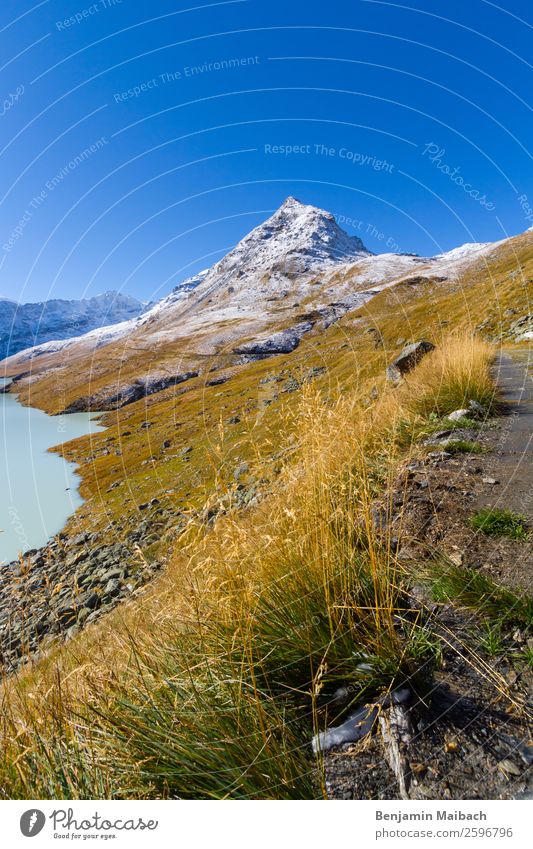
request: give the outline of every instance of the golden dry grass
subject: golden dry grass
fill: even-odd
[[[430,355],[397,390],[378,380],[377,398],[369,405],[366,384],[347,394],[331,381],[326,391],[304,388],[288,456],[272,494],[253,510],[241,513],[232,509],[209,529],[192,520],[178,543],[173,560],[164,574],[128,603],[3,685],[3,757],[0,767],[0,791],[5,798],[159,797],[304,798],[321,793],[320,763],[312,763],[306,743],[324,721],[323,705],[341,682],[351,682],[355,700],[375,696],[399,681],[416,680],[418,662],[394,623],[402,580],[388,537],[376,527],[374,501],[386,493],[397,466],[428,415],[444,415],[472,398],[489,400],[493,392],[488,369],[494,352],[488,344],[464,335],[451,335],[444,346]]]

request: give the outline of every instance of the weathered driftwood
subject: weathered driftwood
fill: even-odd
[[[387,761],[397,780],[401,799],[410,799],[411,771],[407,753],[407,749],[414,735],[414,729],[409,710],[404,704],[393,703],[387,711],[382,712],[379,718],[379,724],[385,748],[385,754]]]

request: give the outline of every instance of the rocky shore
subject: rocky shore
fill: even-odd
[[[6,675],[50,646],[51,642],[60,637],[67,638],[112,609],[150,579],[162,565],[160,561],[147,562],[142,556],[141,551],[133,542],[104,543],[110,537],[101,533],[86,533],[70,538],[61,533],[41,549],[29,552],[22,558],[3,567],[0,579],[0,661]]]
[[[207,525],[229,509],[253,507],[265,493],[265,482],[250,477],[247,463],[235,468],[233,488],[204,509],[184,514],[164,504],[157,497],[138,505],[139,517],[133,529],[121,528],[115,520],[102,531],[77,533],[60,532],[43,548],[29,551],[21,558],[3,566],[0,572],[0,669],[6,676],[30,660],[37,660],[58,639],[68,639],[136,593],[163,568],[167,546],[182,530],[189,520]]]

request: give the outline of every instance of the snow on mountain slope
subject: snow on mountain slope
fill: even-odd
[[[351,237],[339,227],[332,214],[289,197],[271,217],[248,234],[224,257],[210,268],[185,281],[139,317],[74,338],[32,348],[5,362],[10,370],[31,360],[33,370],[59,366],[68,369],[68,363],[57,359],[67,350],[80,361],[98,348],[100,373],[106,373],[106,345],[110,353],[109,360],[128,362],[130,351],[149,350],[154,367],[163,356],[168,365],[169,356],[177,361],[185,353],[188,359],[215,355],[221,351],[255,350],[254,339],[267,351],[285,343],[274,334],[285,333],[298,345],[298,337],[315,327],[325,327],[347,311],[362,304],[384,288],[406,280],[428,277],[453,280],[470,264],[477,261],[499,244],[470,244],[430,258],[406,254],[371,254],[358,237]]]
[[[52,299],[44,302],[22,304],[6,299],[0,299],[0,360],[9,354],[15,354],[33,345],[40,346],[50,340],[79,336],[103,325],[110,325],[139,316],[146,309],[145,305],[135,298],[116,292],[107,292],[89,299],[75,300]]]
[[[432,259],[439,260],[443,259],[447,261],[453,261],[471,257],[489,247],[493,247],[496,243],[466,243],[447,252],[438,254]]]
[[[86,333],[66,338],[53,339],[20,351],[16,356],[8,357],[8,362],[15,360],[20,363],[24,363],[45,355],[59,353],[73,348],[84,347],[95,350],[114,341],[127,336],[137,328],[151,321],[161,313],[187,299],[189,293],[202,281],[206,274],[206,270],[182,282],[167,296],[148,308],[138,316],[119,322],[98,327]]]
[[[193,276],[183,281],[174,288],[171,293],[154,304],[138,321],[132,323],[140,326],[149,322],[160,313],[164,313],[168,309],[187,300],[190,293],[204,280],[210,269],[206,269]]]
[[[266,221],[253,230],[229,253],[212,268],[218,275],[234,273],[243,268],[249,271],[260,268],[267,268],[281,262],[279,270],[295,273],[304,273],[316,266],[323,266],[349,261],[370,253],[358,237],[351,237],[339,227],[331,213],[300,202],[293,197],[288,197],[278,210]]]
[[[21,351],[17,355],[7,358],[6,362],[14,360],[23,363],[44,355],[62,352],[79,345],[84,345],[93,349],[97,349],[127,335],[137,324],[137,319],[131,319],[115,324],[97,328],[81,335],[65,339],[51,340]]]

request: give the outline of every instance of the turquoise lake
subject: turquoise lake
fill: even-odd
[[[67,520],[83,502],[79,492],[79,480],[75,465],[66,461],[59,455],[50,453],[48,449],[82,436],[104,430],[93,414],[83,413],[55,416],[50,416],[39,410],[21,405],[14,394],[0,394],[0,565],[16,559],[19,554],[42,546],[65,525]],[[0,379],[0,386],[10,382]]]

